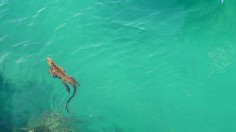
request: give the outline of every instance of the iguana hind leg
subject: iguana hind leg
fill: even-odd
[[[78,83],[77,82],[71,75],[70,78],[72,78],[73,81],[79,86],[81,85]]]
[[[68,85],[67,85],[65,80],[63,79],[62,78],[62,82],[64,86],[65,86],[67,91],[69,92],[67,93],[70,93],[70,89]]]

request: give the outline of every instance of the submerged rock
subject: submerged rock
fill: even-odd
[[[39,117],[33,118],[29,120],[27,126],[34,129],[34,131],[49,131],[47,132],[54,131],[61,131],[65,129],[68,129],[69,125],[69,122],[67,120],[68,118],[63,116],[62,114],[56,113],[44,113]]]
[[[65,132],[78,131],[78,127],[79,123],[77,120],[67,117],[60,113],[44,113],[40,115],[41,116],[31,118],[29,119],[25,128],[17,129],[19,130],[13,130],[16,132]]]

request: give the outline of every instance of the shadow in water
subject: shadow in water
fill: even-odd
[[[19,89],[16,91],[12,97],[13,99],[13,109],[12,111],[14,119],[13,118],[14,126],[16,127],[20,127],[24,126],[28,119],[32,116],[37,115],[44,112],[45,111],[50,111],[49,100],[50,100],[51,92],[43,89],[49,85],[47,84],[43,84],[32,82],[29,81],[20,88],[20,91]]]
[[[3,74],[0,71],[0,101],[1,99],[0,106],[0,130],[1,132],[10,131],[13,126],[11,120],[12,122],[12,116],[11,112],[12,108],[12,99],[11,97],[14,92],[14,87],[8,80],[4,78]]]

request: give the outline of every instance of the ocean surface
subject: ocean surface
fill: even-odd
[[[236,16],[236,0],[200,0],[196,1],[186,0],[69,0],[65,1],[59,0],[42,0],[38,1],[18,0],[0,0],[0,132],[31,130],[38,131],[57,131],[92,132],[236,132]],[[61,81],[50,76],[48,72],[47,57],[51,57],[57,65],[63,67],[67,74],[74,77],[80,85],[75,96],[69,104],[70,113],[66,112],[65,104],[72,94],[73,90],[71,86],[71,94],[67,92]]]

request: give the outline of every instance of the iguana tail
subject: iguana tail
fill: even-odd
[[[66,108],[68,113],[70,113],[68,107],[69,103],[74,96],[75,96],[77,88],[75,87],[74,86],[74,90],[73,94],[68,100],[66,104]]]
[[[66,108],[68,113],[69,113],[69,111],[68,107],[69,103],[74,96],[75,96],[77,89],[76,83],[79,87],[79,85],[75,80],[73,77],[67,76],[66,79],[67,83],[68,82],[73,86],[74,90],[73,94],[68,100],[66,104]]]

